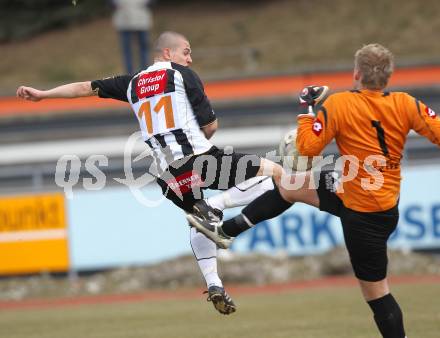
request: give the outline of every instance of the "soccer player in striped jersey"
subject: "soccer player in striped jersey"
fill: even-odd
[[[400,191],[402,153],[410,129],[427,138],[433,143],[440,146],[440,119],[433,110],[415,98],[404,92],[389,92],[385,90],[394,67],[393,54],[380,44],[369,44],[356,51],[353,75],[355,90],[330,95],[316,115],[312,113],[299,115],[296,147],[301,155],[317,156],[331,140],[335,139],[341,155],[354,157],[357,161],[347,161],[341,175],[347,179],[335,184],[333,172],[316,172],[310,171],[291,175],[288,183],[303,182],[299,189],[289,189],[282,185],[261,195],[242,210],[241,215],[217,224],[191,214],[187,217],[193,225],[212,239],[227,237],[231,239],[259,222],[275,217],[297,202],[309,204],[340,218],[346,245],[354,272],[359,282],[364,298],[371,308],[378,328],[384,338],[405,338],[402,310],[391,293],[387,279],[387,240],[397,226],[399,215],[398,206]],[[313,105],[312,99],[308,104]]]
[[[71,83],[47,90],[40,90],[30,87],[22,86],[17,89],[17,96],[27,100],[36,101],[52,98],[72,98],[96,95],[102,98],[111,98],[127,102],[130,104],[137,119],[145,142],[153,152],[155,166],[150,167],[150,173],[156,177],[164,195],[179,207],[187,212],[192,212],[194,204],[204,198],[201,189],[226,189],[255,176],[271,175],[275,182],[279,182],[283,173],[282,167],[268,160],[252,155],[223,151],[214,146],[209,140],[218,128],[217,118],[205,93],[202,82],[196,73],[189,68],[192,62],[189,40],[177,32],[163,32],[154,45],[154,64],[134,74],[111,77],[99,80]],[[208,287],[208,298],[219,312],[226,314],[234,312],[236,307],[232,300],[227,294],[217,273],[215,245],[203,235],[191,228],[191,245]],[[221,246],[226,246],[229,240],[225,239]]]

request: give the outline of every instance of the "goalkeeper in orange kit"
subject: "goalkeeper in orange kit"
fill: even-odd
[[[340,217],[346,245],[354,272],[358,279],[364,297],[371,308],[378,328],[384,338],[405,338],[402,311],[390,291],[387,279],[387,240],[397,226],[399,215],[398,206],[400,190],[400,165],[404,146],[408,133],[413,130],[440,146],[440,119],[433,110],[407,93],[384,91],[394,68],[393,54],[380,44],[369,44],[358,50],[355,55],[355,65],[353,75],[355,90],[330,95],[316,115],[310,113],[298,115],[298,133],[295,145],[302,156],[317,156],[331,140],[335,139],[341,155],[349,156],[357,161],[346,162],[342,170],[342,177],[350,177],[350,171],[355,173],[351,178],[336,184],[333,173],[324,172],[318,173],[309,172],[292,174],[289,178],[290,185],[302,179],[304,183],[300,189],[288,189],[285,185],[266,192],[244,208],[241,214],[231,219],[217,223],[204,219],[197,214],[187,216],[193,226],[216,242],[226,238],[230,240],[259,222],[277,216],[296,202],[306,203]],[[308,87],[314,95],[314,87]]]

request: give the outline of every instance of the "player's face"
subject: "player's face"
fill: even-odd
[[[184,66],[190,66],[192,63],[191,52],[191,48],[189,42],[183,39],[179,39],[177,44],[175,48],[171,50],[170,51],[170,57],[171,61]]]

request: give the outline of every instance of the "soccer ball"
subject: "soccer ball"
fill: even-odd
[[[285,134],[280,143],[279,148],[279,154],[281,158],[282,165],[286,168],[290,168],[294,171],[306,171],[311,169],[313,164],[313,157],[309,157],[301,156],[298,151],[296,147],[297,129],[295,128]]]

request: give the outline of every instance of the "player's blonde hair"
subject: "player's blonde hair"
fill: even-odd
[[[382,89],[386,87],[389,79],[394,69],[394,56],[389,50],[380,44],[375,43],[373,44],[369,44],[364,46],[355,53],[355,69],[359,71],[361,76],[361,84],[368,89]]]

